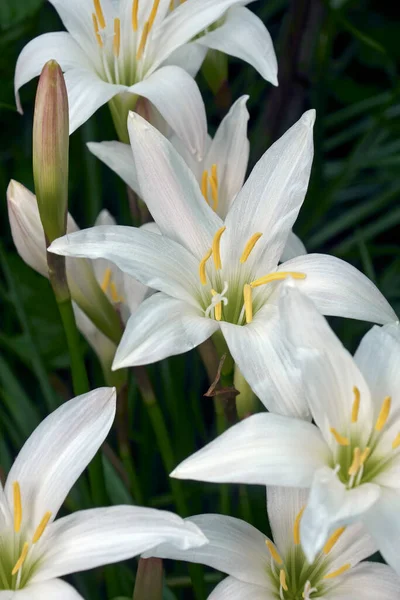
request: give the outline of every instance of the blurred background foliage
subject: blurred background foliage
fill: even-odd
[[[271,88],[249,65],[230,59],[229,82],[214,97],[200,73],[199,77],[212,133],[232,101],[245,92],[249,94],[251,157],[251,167],[270,144],[310,107],[317,108],[314,164],[309,192],[295,228],[309,251],[331,253],[352,263],[372,278],[400,314],[400,254],[399,250],[400,212],[400,90],[398,67],[400,57],[399,30],[396,3],[367,0],[260,0],[250,6],[264,21],[272,34],[278,56],[280,88]],[[14,110],[13,75],[18,54],[29,40],[44,32],[63,29],[56,13],[45,0],[0,0],[0,193],[1,200],[0,282],[0,474],[3,479],[16,452],[42,417],[71,394],[67,348],[49,283],[26,266],[17,255],[11,239],[6,206],[6,187],[12,177],[33,190],[31,163],[32,112],[37,81],[22,88],[23,117]],[[110,503],[137,503],[189,513],[222,511],[246,518],[268,533],[263,490],[231,487],[222,491],[216,486],[184,482],[184,505],[175,505],[176,494],[168,479],[154,437],[154,408],[141,400],[132,375],[128,397],[103,453]],[[156,395],[172,441],[171,463],[176,463],[215,435],[212,400],[202,396],[209,385],[198,354],[194,352],[173,358],[149,368]],[[72,136],[70,159],[70,210],[81,227],[91,226],[102,207],[108,208],[120,224],[131,224],[125,185],[85,149],[86,141],[116,139],[107,107],[102,109]],[[72,578],[86,598],[132,598],[134,562]],[[186,565],[166,565],[170,590],[165,590],[165,599],[202,597],[201,591],[193,595]],[[367,326],[359,322],[338,320],[333,323],[346,345],[353,351]],[[135,462],[139,485],[132,487],[132,478],[116,449],[125,433]],[[91,506],[86,480],[82,478],[68,499],[68,510]],[[101,371],[92,352],[86,348],[86,362],[92,388],[103,384]],[[205,571],[205,592],[220,576]]]

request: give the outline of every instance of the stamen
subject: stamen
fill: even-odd
[[[349,563],[347,563],[335,571],[324,576],[323,579],[332,579],[342,574],[351,568],[351,564]]]
[[[101,284],[101,288],[104,293],[106,293],[109,287],[111,281],[112,273],[110,266],[109,268],[108,266],[104,274],[103,280]]]
[[[221,321],[222,315],[222,303],[221,301],[214,305],[215,314],[215,318],[217,321]],[[215,296],[219,294],[213,289],[211,289],[212,296]]]
[[[392,448],[393,450],[397,449],[400,445],[400,433],[398,433],[392,444]]]
[[[21,527],[22,519],[22,508],[21,495],[20,486],[18,482],[13,482],[13,490],[14,512],[14,532],[19,533]]]
[[[300,524],[302,516],[306,507],[304,506],[303,506],[297,515],[295,519],[293,530],[293,534],[295,546],[300,544]]]
[[[270,540],[266,540],[265,542],[268,549],[272,557],[278,565],[282,565],[283,561],[278,552],[275,546]]]
[[[94,4],[94,7],[97,19],[99,26],[100,29],[105,29],[106,25],[105,19],[104,16],[101,5],[100,0],[93,0]]]
[[[120,303],[124,302],[124,298],[118,294],[117,288],[115,283],[113,282],[111,282],[110,287],[111,296],[111,300],[115,303]]]
[[[149,22],[147,21],[144,25],[140,42],[136,55],[136,59],[139,60],[142,58],[143,53],[146,43],[149,32]]]
[[[11,573],[13,577],[21,568],[26,559],[29,550],[29,546],[28,542],[25,542],[20,556],[13,569]]]
[[[49,511],[47,512],[46,512],[38,526],[35,531],[32,540],[32,544],[36,544],[42,536],[45,530],[52,515],[53,514]]]
[[[329,554],[329,553],[344,532],[346,528],[345,526],[338,528],[331,536],[326,543],[323,549],[324,554]]]
[[[286,574],[284,570],[282,569],[281,568],[279,577],[280,579],[280,584],[284,591],[288,591],[288,588],[286,580]]]
[[[115,18],[114,21],[114,31],[113,48],[113,52],[115,57],[118,58],[120,53],[121,31],[121,26],[120,28],[121,23],[119,18]]]
[[[355,386],[353,388],[354,395],[354,399],[352,409],[351,421],[352,423],[356,423],[358,419],[359,410],[360,402],[360,393],[359,389]]]
[[[92,17],[94,30],[95,32],[96,40],[100,48],[104,47],[103,46],[103,41],[99,31],[99,26],[97,18],[95,13],[92,13]]]
[[[206,285],[207,281],[206,274],[206,264],[209,259],[210,258],[212,253],[212,249],[210,248],[204,257],[201,261],[199,267],[199,274],[200,280],[202,285]]]
[[[169,9],[169,10],[173,11],[171,10],[174,10],[174,0],[170,0]]]
[[[339,434],[337,430],[336,429],[331,427],[330,430],[330,431],[333,435],[337,443],[342,446],[349,446],[350,442],[349,439]]]
[[[137,31],[138,27],[138,10],[139,0],[133,0],[132,11],[132,27],[135,32]]]
[[[283,280],[289,277],[296,279],[305,279],[307,274],[296,272],[276,272],[262,277],[250,283],[251,287],[257,287],[269,283],[273,281]]]
[[[211,193],[213,201],[213,208],[214,212],[216,212],[218,208],[218,185],[216,181],[213,177],[209,177],[209,181],[211,188]]]
[[[349,469],[348,470],[348,475],[352,476],[357,474],[358,471],[361,465],[361,456],[360,447],[355,447],[353,453],[353,461]]]
[[[243,289],[244,301],[245,310],[246,322],[247,324],[252,322],[253,318],[252,296],[252,289],[250,285],[249,284],[245,284]]]
[[[360,465],[362,466],[370,455],[371,449],[368,447],[366,447],[360,456]]]
[[[375,430],[377,431],[381,431],[386,423],[388,418],[391,406],[391,397],[387,396],[384,400],[382,405],[381,410],[376,423],[375,426]]]
[[[202,194],[207,202],[208,204],[208,171],[206,170],[204,170],[202,176],[201,188]]]
[[[216,186],[218,186],[218,179],[217,168],[217,164],[214,163],[211,168],[211,176],[214,181],[215,181]]]
[[[253,235],[249,240],[246,245],[240,259],[240,263],[244,264],[247,260],[255,245],[260,238],[263,234],[259,232]]]
[[[154,23],[160,2],[160,0],[154,0],[148,23],[149,23],[149,31],[150,31]]]
[[[227,227],[223,226],[216,233],[213,240],[212,245],[212,250],[214,263],[216,270],[222,269],[222,265],[220,255],[220,243],[221,237]]]

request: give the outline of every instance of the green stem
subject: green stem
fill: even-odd
[[[59,310],[65,333],[69,352],[73,387],[75,395],[80,395],[89,391],[89,384],[83,359],[79,336],[72,307],[72,303],[70,298],[63,300],[60,303],[56,297]]]
[[[223,395],[216,395],[214,399],[214,405],[216,420],[216,426],[218,437],[226,430],[228,425],[226,416],[225,411],[224,404],[225,400]],[[219,488],[220,494],[220,513],[230,515],[230,490],[228,485],[224,484],[220,484]]]

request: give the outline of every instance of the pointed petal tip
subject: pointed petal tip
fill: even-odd
[[[314,109],[310,109],[303,114],[301,118],[301,123],[310,128],[312,128],[315,122],[316,116],[316,110]]]

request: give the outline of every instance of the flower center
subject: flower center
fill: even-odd
[[[105,272],[103,278],[102,282],[100,287],[106,295],[110,298],[113,303],[117,304],[125,302],[124,297],[118,293],[117,287],[113,279],[112,275],[112,271],[110,267],[108,267]]]

